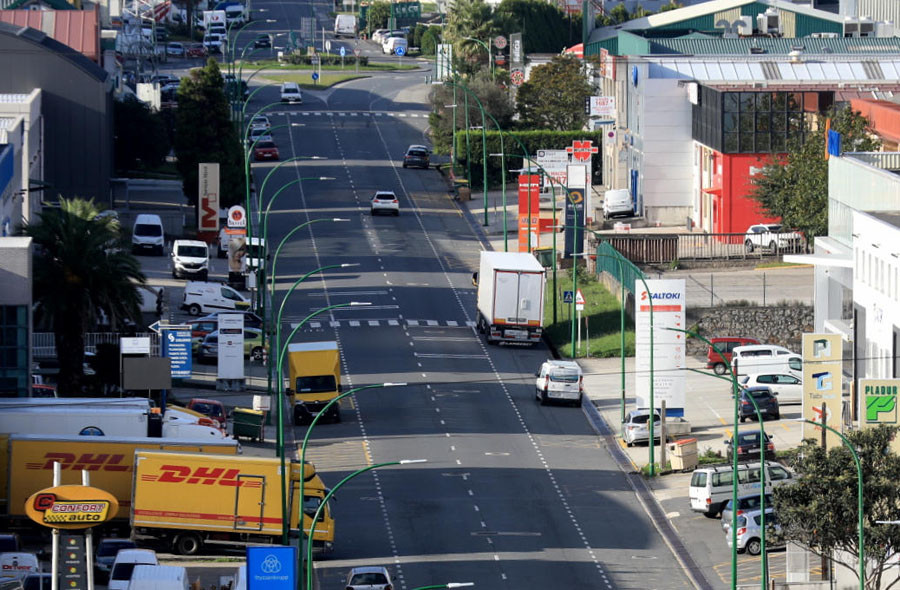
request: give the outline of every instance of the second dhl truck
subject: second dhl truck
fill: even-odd
[[[297,343],[289,344],[288,349],[289,376],[290,382],[286,391],[292,398],[292,408],[294,424],[299,425],[310,421],[321,412],[327,403],[337,397],[341,391],[340,353],[336,341]],[[339,403],[334,403],[329,410],[329,415],[324,418],[337,422],[341,421]]]
[[[288,462],[288,477],[281,478],[281,462],[277,458],[222,456],[194,453],[170,453],[138,450],[135,455],[134,488],[131,506],[132,537],[139,542],[163,543],[183,555],[194,555],[207,545],[281,544],[283,531],[282,498],[282,481],[288,505],[288,523],[291,536],[298,537],[301,511],[304,533],[309,534],[313,516],[324,500],[327,490],[310,462],[302,470],[299,462]],[[330,552],[334,541],[334,522],[330,507],[326,505],[312,535],[314,546]],[[303,485],[304,499],[300,501],[301,477],[305,480]]]
[[[114,518],[124,524],[129,517],[132,493],[135,450],[180,451],[202,453],[214,453],[218,456],[238,454],[240,447],[234,439],[202,441],[170,439],[93,436],[20,435],[1,435],[0,440],[0,504],[3,508],[3,516],[8,520],[27,520],[24,508],[26,501],[34,492],[53,486],[53,462],[61,463],[61,484],[81,484],[83,469],[89,472],[91,485],[109,492],[118,499],[119,511]]]

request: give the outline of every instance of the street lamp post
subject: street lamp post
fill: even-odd
[[[423,459],[416,460],[403,460],[379,463],[362,468],[350,474],[344,478],[329,491],[319,505],[312,519],[310,533],[314,532],[316,523],[320,517],[323,509],[334,494],[346,483],[350,480],[362,474],[371,470],[387,466],[420,463],[427,462]],[[307,542],[306,585],[307,590],[312,589],[312,542]]]
[[[469,134],[470,128],[468,116],[468,97],[470,92],[480,111],[482,122],[481,128],[482,136],[482,143],[481,147],[483,164],[483,176],[482,180],[483,198],[483,226],[488,226],[487,173],[487,153],[485,120],[486,112],[479,98],[464,85],[459,85],[465,90],[466,128],[467,154],[467,158],[469,189],[471,190],[472,186],[471,179],[471,155],[469,145]],[[458,82],[445,82],[455,87]]]
[[[865,563],[864,508],[864,498],[863,475],[860,457],[857,450],[847,438],[839,431],[825,424],[826,417],[823,412],[822,418],[822,422],[818,422],[803,418],[794,419],[800,421],[819,427],[824,428],[839,437],[842,442],[850,452],[853,458],[857,470],[858,538],[859,549],[858,564],[859,590],[865,590],[865,582],[866,578]],[[878,521],[892,524],[892,521]]]

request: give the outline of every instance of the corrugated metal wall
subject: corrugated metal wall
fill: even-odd
[[[852,210],[871,211],[900,211],[900,177],[885,169],[893,169],[900,170],[900,153],[849,153],[839,157],[829,158],[828,181],[829,235],[847,245],[852,244]]]
[[[595,55],[600,55],[600,49],[605,49],[613,55],[619,55],[618,50],[618,37],[611,37],[611,38],[600,41],[589,43],[584,46],[584,56]]]
[[[857,0],[858,16],[867,16],[876,21],[892,21],[896,26],[900,26],[900,1],[896,0]]]
[[[841,23],[834,22],[822,19],[815,18],[803,14],[795,13],[796,23],[794,32],[796,37],[806,37],[813,33],[824,32],[831,32],[843,35],[843,27]]]

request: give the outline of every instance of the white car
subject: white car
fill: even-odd
[[[386,568],[379,566],[370,566],[368,567],[357,567],[352,569],[348,574],[345,586],[347,590],[389,590],[393,587],[390,575]]]
[[[747,252],[751,253],[756,249],[768,249],[773,252],[798,252],[802,250],[803,238],[800,233],[793,231],[782,231],[782,224],[757,224],[749,227],[746,232],[744,244]]]
[[[372,41],[380,44],[382,41],[385,34],[391,31],[388,29],[377,29],[372,33],[371,38]]]
[[[108,584],[109,590],[126,590],[129,584],[134,568],[138,565],[159,565],[158,559],[155,551],[147,549],[125,548],[118,551],[112,567]]]
[[[751,555],[760,555],[762,548],[761,540],[762,520],[762,510],[756,509],[737,516],[737,553],[747,552]],[[773,507],[766,507],[767,550],[776,547],[781,547],[778,534],[781,530]],[[726,544],[731,547],[732,540],[731,523],[724,524]],[[769,531],[771,526],[775,532],[774,539]]]
[[[256,129],[261,128],[267,130],[271,128],[271,123],[267,116],[263,115],[257,115],[252,118],[250,122],[250,129]]]
[[[179,42],[169,42],[166,46],[166,52],[168,56],[177,57],[185,57],[185,49],[183,44]]]
[[[583,375],[580,366],[572,361],[547,360],[536,373],[536,397],[544,406],[551,401],[567,401],[576,405],[581,405],[583,394]]]
[[[247,141],[248,145],[252,145],[256,142],[273,141],[269,128],[263,127],[252,127],[249,131]]]
[[[748,375],[740,379],[742,387],[764,386],[769,388],[778,398],[779,404],[798,404],[802,403],[803,396],[801,379],[794,375],[786,373],[773,372],[771,373],[760,373]]]
[[[391,191],[377,191],[373,197],[371,203],[371,215],[381,212],[386,212],[391,213],[396,216],[399,216],[399,202],[395,193]]]
[[[298,84],[293,82],[285,82],[282,84],[280,98],[281,102],[302,104],[302,93]]]

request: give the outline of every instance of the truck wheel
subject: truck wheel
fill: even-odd
[[[196,304],[192,304],[188,307],[188,311],[189,315],[195,316],[199,316],[200,315],[202,310],[201,309],[200,305]]]
[[[716,363],[713,369],[715,374],[718,375],[724,375],[726,371],[726,366],[722,363]]]
[[[197,555],[202,547],[202,542],[197,534],[187,533],[178,536],[175,541],[174,545],[174,549],[177,554],[184,555]]]

